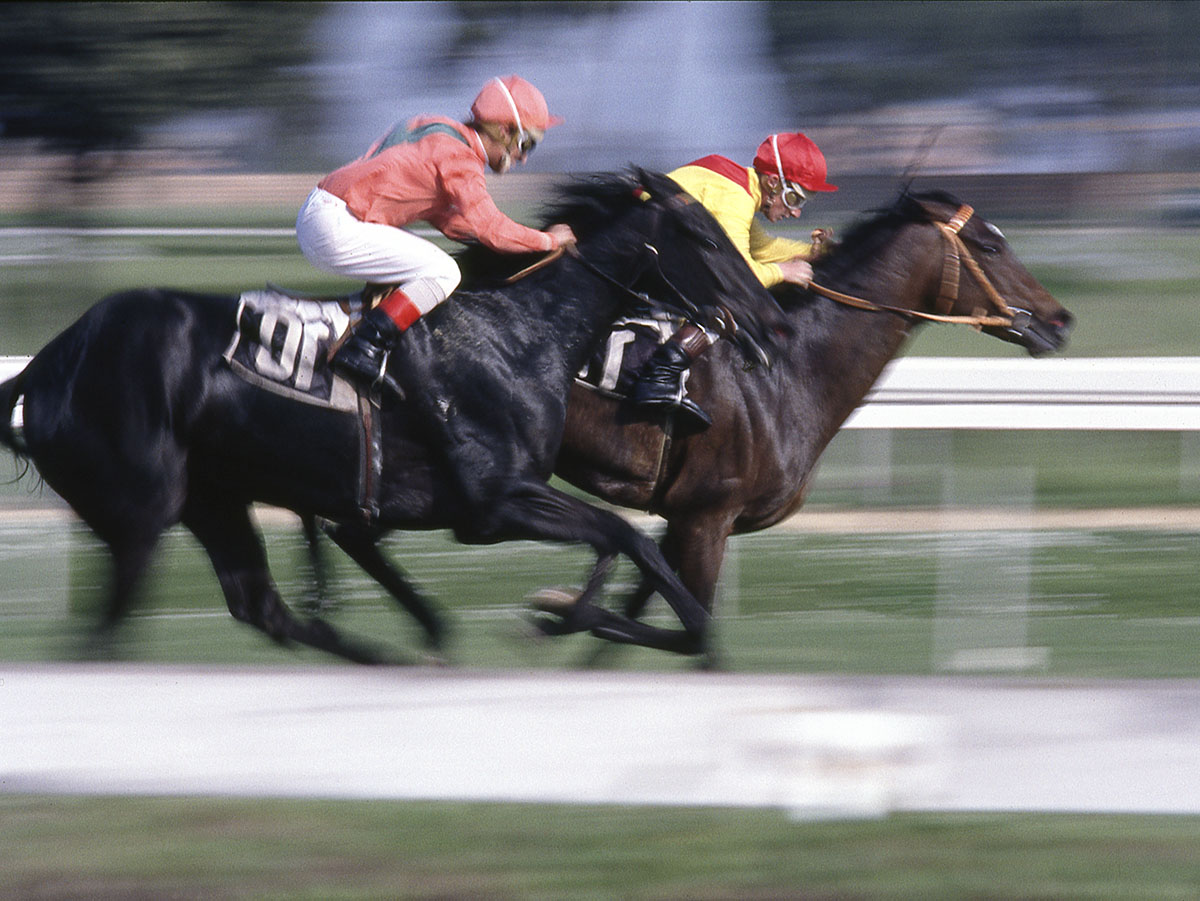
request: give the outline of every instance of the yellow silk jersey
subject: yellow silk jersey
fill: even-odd
[[[812,244],[772,236],[755,218],[763,199],[758,177],[753,169],[741,166],[723,157],[714,155],[695,161],[668,173],[669,177],[703,205],[724,229],[762,284],[769,288],[782,282],[782,274],[776,263],[812,253]]]

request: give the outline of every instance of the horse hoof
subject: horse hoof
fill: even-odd
[[[566,620],[550,615],[530,615],[524,619],[529,626],[533,635],[537,638],[554,637],[575,633],[579,630],[571,626]]]
[[[564,617],[573,609],[581,594],[578,590],[563,588],[543,588],[527,596],[526,601],[531,607],[544,613]]]

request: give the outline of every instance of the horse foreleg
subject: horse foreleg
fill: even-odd
[[[659,546],[664,558],[678,574],[684,585],[706,611],[712,613],[726,546],[731,529],[728,516],[685,519],[678,516],[669,520],[666,531]],[[636,590],[625,600],[624,611],[630,618],[639,618],[656,589],[652,582],[643,579]]]
[[[447,640],[448,626],[435,609],[433,603],[416,591],[403,571],[383,555],[379,547],[377,534],[357,526],[345,524],[328,526],[326,531],[335,543],[369,575],[391,594],[408,613],[414,617],[423,629],[427,647],[435,652],[443,650]]]
[[[319,620],[301,621],[290,612],[280,597],[271,579],[261,538],[250,519],[248,506],[233,503],[189,501],[182,520],[206,549],[217,575],[229,609],[234,618],[260,630],[280,644],[294,642],[310,646],[359,663],[382,663],[382,656],[377,650],[343,638],[329,625]]]
[[[515,485],[510,484],[502,496],[488,498],[477,508],[485,513],[487,537],[492,540],[528,539],[587,543],[602,557],[622,553],[632,560],[668,602],[683,626],[683,632],[649,626],[591,604],[580,607],[571,614],[574,624],[608,640],[689,654],[704,653],[710,617],[690,594],[661,555],[655,542],[617,515],[588,504],[539,481],[527,480]]]
[[[317,517],[304,513],[300,518],[305,541],[306,553],[312,580],[304,600],[298,606],[306,613],[314,615],[331,611],[337,606],[330,596],[326,563],[321,549],[320,530]]]
[[[657,590],[656,584],[650,579],[643,577],[634,591],[625,601],[623,607],[626,616],[632,619],[638,619],[644,612],[647,605]],[[678,548],[678,543],[670,520],[668,520],[667,529],[659,544],[659,549],[667,563],[677,572],[679,567]],[[698,601],[704,602],[697,597]]]

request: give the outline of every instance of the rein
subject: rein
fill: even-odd
[[[513,284],[566,255],[570,256],[593,275],[640,304],[673,306],[688,321],[698,322],[700,310],[671,280],[662,269],[660,254],[656,246],[648,240],[641,245],[649,254],[641,260],[641,265],[627,284],[600,269],[582,255],[576,244],[563,245],[506,279],[504,284]],[[723,306],[718,305],[711,327],[735,341],[753,358],[747,368],[760,364],[770,366],[769,357],[755,339],[739,326],[731,312]],[[632,288],[648,269],[652,270],[674,301],[663,301]],[[682,193],[668,199],[669,203],[688,203],[695,202]],[[657,232],[657,222],[663,210],[655,212],[655,225],[651,232]]]
[[[503,280],[505,285],[511,285],[557,260],[566,252],[568,245],[562,245],[550,251],[544,257]],[[577,255],[577,251],[572,251],[573,255]]]
[[[952,308],[958,297],[960,271],[964,266],[975,279],[997,310],[999,315],[989,315],[980,309],[970,316],[930,313],[877,303],[830,289],[813,282],[808,283],[809,289],[840,304],[867,311],[892,313],[905,317],[943,323],[968,325],[974,328],[1013,326],[1019,314],[1011,308],[992,284],[958,233],[975,212],[971,206],[963,204],[948,222],[935,223],[946,240],[947,245],[943,265],[942,281],[938,299],[938,308],[948,310]]]
[[[510,285],[528,276],[559,259],[565,254],[570,256],[595,276],[640,303],[651,303],[652,297],[637,291],[632,287],[651,267],[660,281],[674,298],[675,304],[685,316],[692,317],[698,313],[698,309],[666,275],[661,268],[659,252],[656,246],[648,241],[643,243],[643,247],[649,254],[627,285],[605,272],[586,259],[575,244],[562,245],[549,252],[545,256],[506,279],[503,283]]]

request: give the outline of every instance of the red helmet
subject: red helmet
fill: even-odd
[[[517,130],[534,129],[541,131],[561,123],[561,118],[550,115],[543,95],[533,85],[516,75],[492,78],[481,90],[472,105],[471,112],[475,121],[517,126]]]
[[[771,135],[760,144],[752,166],[760,173],[766,175],[779,175],[783,181],[796,183],[806,191],[827,192],[836,191],[837,187],[826,182],[827,171],[825,158],[814,142],[802,133],[781,133]]]

